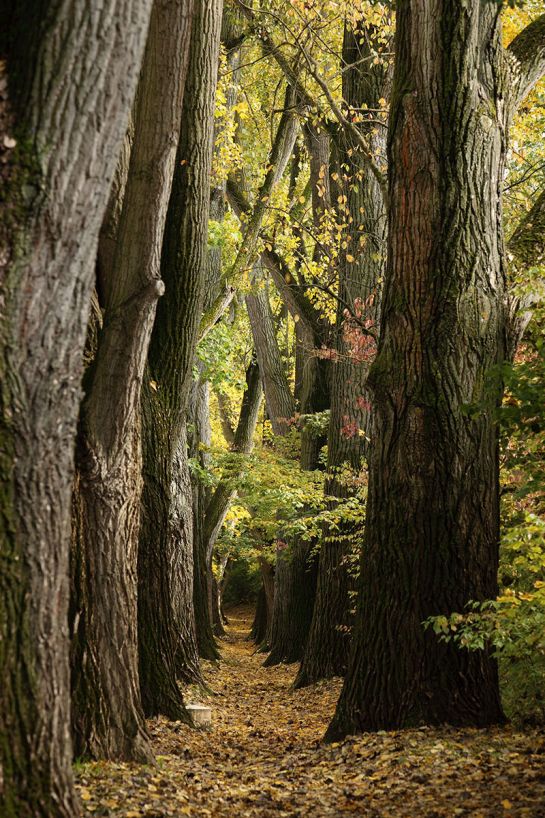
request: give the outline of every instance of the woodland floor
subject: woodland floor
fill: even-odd
[[[362,735],[329,746],[320,743],[335,706],[340,679],[297,692],[290,690],[297,666],[262,667],[263,655],[254,654],[254,646],[246,639],[251,623],[252,610],[240,608],[231,611],[227,638],[222,641],[223,661],[217,666],[206,662],[206,678],[215,695],[204,700],[213,707],[213,725],[210,731],[199,731],[158,719],[149,722],[157,758],[157,767],[104,763],[77,765],[78,785],[87,815],[116,818],[166,818],[190,815],[216,818],[281,818],[285,816],[311,816],[315,818],[350,815],[378,818],[432,818],[458,816],[505,818],[512,816],[545,817],[545,731],[506,728],[485,730],[426,729]]]

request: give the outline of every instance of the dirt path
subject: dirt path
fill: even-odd
[[[340,686],[339,680],[301,691],[290,691],[296,666],[263,669],[262,659],[246,639],[251,623],[249,609],[231,611],[228,638],[221,643],[224,660],[219,667],[207,664],[206,678],[216,695],[205,700],[213,709],[213,725],[211,731],[196,731],[161,720],[150,721],[158,763],[157,768],[107,764],[85,764],[77,770],[87,815],[127,818],[185,816],[221,818],[280,818],[288,816],[323,818],[348,815],[391,818],[470,816],[474,818],[509,818],[513,816],[545,818],[545,733],[533,731],[522,733],[513,729],[475,730],[428,729],[359,736],[336,745],[319,744],[333,711]]]

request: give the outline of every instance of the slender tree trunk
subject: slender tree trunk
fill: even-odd
[[[191,371],[203,307],[214,103],[216,85],[222,5],[221,0],[196,0],[181,130],[172,189],[167,216],[161,263],[161,274],[166,286],[166,296],[159,303],[148,356],[149,363],[143,394],[143,418],[144,491],[138,563],[139,587],[139,633],[141,688],[145,712],[149,715],[160,713],[172,718],[186,718],[175,676],[200,681],[193,604],[193,565],[192,496],[188,466],[185,415],[191,380]]]
[[[217,588],[217,594],[214,598],[218,604],[214,604],[213,615],[213,622],[216,635],[225,635],[224,625],[228,623],[228,619],[225,613],[223,602],[223,597],[229,574],[229,569],[231,561],[228,555],[221,555],[218,560],[218,579],[213,578]]]
[[[219,657],[213,631],[212,610],[212,563],[213,549],[235,492],[232,486],[232,482],[236,475],[233,469],[227,478],[221,479],[210,498],[204,510],[194,537],[194,558],[196,563],[194,597],[199,653],[203,658],[214,660]],[[256,362],[253,358],[246,372],[246,387],[243,398],[232,450],[242,455],[249,454],[253,447],[254,436],[262,398],[259,369]]]
[[[262,582],[256,602],[256,609],[250,637],[258,647],[259,651],[269,651],[270,633],[272,623],[274,600],[274,569],[271,563],[265,557],[261,556],[257,558],[260,567]]]
[[[196,578],[198,586],[194,596],[198,612],[198,637],[200,653],[206,658],[215,659],[218,654],[214,639],[209,604],[210,570],[213,546],[219,533],[234,493],[228,481],[221,481],[211,499],[201,528],[196,534],[194,549],[196,564]],[[289,91],[276,134],[263,184],[259,191],[244,233],[243,241],[229,275],[235,276],[243,270],[246,265],[252,266],[255,260],[256,246],[270,195],[286,167],[297,133],[296,119],[291,107],[292,95]],[[250,451],[261,398],[261,388],[255,380],[258,375],[258,368],[256,363],[247,374],[248,387],[243,402],[239,426],[235,435],[234,450],[244,453]],[[201,596],[207,588],[206,598]]]
[[[345,465],[357,473],[362,467],[369,433],[369,395],[366,385],[368,370],[375,353],[380,281],[384,271],[386,228],[386,213],[381,189],[375,177],[368,167],[358,144],[351,133],[347,132],[340,137],[344,148],[340,162],[348,177],[339,209],[346,226],[347,247],[339,260],[339,301],[337,314],[335,356],[331,369],[331,411],[328,438],[328,478],[324,489],[334,510],[337,499],[348,498],[352,490],[342,477],[342,470]],[[324,529],[319,555],[317,590],[312,622],[302,663],[294,687],[301,687],[321,679],[344,674],[347,666],[352,622],[350,592],[354,587],[348,572],[348,557],[355,547],[354,538],[358,533],[351,524],[342,524],[338,530]],[[389,68],[373,62],[372,54],[381,50],[380,31],[369,28],[363,21],[355,25],[346,23],[343,46],[343,96],[349,111],[375,110],[381,107],[381,99],[389,96]],[[359,126],[375,156],[386,160],[386,130],[364,122]]]
[[[193,514],[194,536],[193,542],[194,586],[193,592],[198,650],[201,658],[212,660],[220,659],[214,636],[213,612],[214,608],[214,596],[212,566],[212,550],[203,537],[206,508],[210,499],[210,489],[197,477],[192,480],[193,490]],[[222,246],[208,248],[204,303],[204,314],[200,328],[200,340],[220,320],[231,302],[235,291],[231,285],[226,283],[222,262]],[[190,437],[190,456],[199,460],[201,468],[207,468],[211,460],[206,448],[210,446],[209,384],[202,381],[202,366],[198,361],[199,376],[192,384],[189,413],[192,429]],[[226,94],[225,108],[228,113],[237,102],[241,39],[240,34],[242,19],[233,6],[224,5],[220,39],[227,49],[227,64],[231,79]],[[226,181],[214,179],[210,193],[210,221],[222,223],[225,213]],[[221,123],[214,131],[214,155],[217,151],[222,128]]]
[[[264,663],[266,667],[281,663],[291,663],[302,660],[312,618],[316,590],[317,570],[316,559],[311,555],[312,545],[301,538],[295,538],[287,548],[283,546],[278,548],[274,585],[274,602],[269,635],[270,653]],[[301,414],[307,414],[322,411],[328,407],[329,391],[327,362],[312,355],[312,351],[307,348],[307,356],[304,362],[301,393]],[[321,436],[316,436],[308,427],[301,430],[301,468],[309,470],[318,468],[318,457],[324,441]]]
[[[267,627],[268,623],[267,618],[267,603],[264,584],[259,590],[256,602],[256,607],[249,639],[254,642],[258,649],[265,643],[267,634]]]
[[[253,443],[262,397],[262,393],[259,368],[253,356],[246,372],[246,387],[243,398],[233,444],[232,451],[244,455],[250,454],[253,447]],[[224,519],[234,492],[231,484],[235,473],[231,471],[228,478],[220,480],[208,504],[204,520],[202,535],[210,554]]]
[[[11,4],[5,15],[2,48],[7,64],[11,110],[4,112],[6,129],[1,141],[6,154],[2,175],[2,237],[0,369],[2,375],[0,437],[1,502],[0,597],[0,767],[0,813],[7,818],[73,818],[80,812],[72,783],[67,619],[70,528],[70,499],[74,476],[74,449],[84,345],[99,230],[135,90],[151,8],[147,0],[104,0],[91,9],[87,3],[53,1],[29,17],[23,4]]]
[[[467,602],[496,596],[499,529],[498,436],[493,413],[501,394],[501,384],[490,373],[503,360],[505,348],[504,273],[501,228],[501,190],[506,144],[507,63],[502,47],[497,3],[408,2],[398,8],[395,71],[389,143],[390,171],[389,253],[379,351],[369,377],[374,399],[375,444],[371,456],[367,525],[361,572],[361,594],[349,670],[328,737],[370,729],[394,729],[424,722],[482,726],[502,720],[496,664],[487,650],[466,652],[442,643],[421,625],[427,617],[463,610]]]
[[[218,581],[213,573],[212,576],[212,622],[213,632],[216,637],[221,637],[227,635],[224,627],[225,619],[223,614],[222,599],[222,594],[223,586],[222,581],[223,577]],[[225,558],[225,563],[227,562],[227,558]]]
[[[192,3],[182,0],[163,0],[154,4],[137,98],[134,120],[135,133],[113,260],[112,279],[107,286],[103,329],[99,335],[97,355],[85,379],[86,396],[81,409],[77,459],[78,472],[79,528],[74,557],[76,599],[72,600],[74,627],[72,655],[73,673],[73,723],[76,754],[96,758],[150,760],[151,756],[140,700],[137,647],[137,551],[141,489],[140,390],[158,297],[165,287],[159,277],[160,252],[175,159],[191,26]]]
[[[246,296],[246,305],[263,385],[268,414],[275,435],[286,435],[290,428],[290,421],[293,417],[295,412],[295,404],[291,392],[277,339],[277,334],[268,294],[268,289],[264,284],[255,293],[251,293]],[[258,281],[264,277],[259,273],[256,277]]]
[[[214,638],[212,618],[212,573],[211,558],[208,560],[208,550],[202,536],[205,522],[206,508],[210,500],[211,490],[197,477],[192,478],[193,494],[193,525],[194,531],[193,544],[194,578],[193,592],[198,650],[201,658],[213,661],[219,659],[219,652]],[[190,400],[189,415],[191,426],[189,453],[191,457],[198,460],[201,470],[210,466],[210,456],[206,447],[210,447],[210,437],[209,398],[210,384],[198,378],[193,382]],[[202,364],[198,364],[198,369],[202,372]]]
[[[286,549],[280,547],[277,552],[272,620],[270,628],[270,652],[263,666],[271,666],[282,662],[290,663],[302,660],[312,619],[316,591],[317,569],[316,559],[311,555],[312,545],[301,538],[295,538]],[[316,343],[328,345],[329,326],[325,320],[318,320],[311,331],[305,324],[298,328],[299,354],[296,358],[296,382],[301,416],[329,410],[330,387],[330,362],[314,354]],[[312,189],[314,226],[317,233],[321,230],[323,217],[330,204],[329,172],[330,140],[326,130],[307,125],[306,134],[310,157],[310,172]],[[300,467],[306,470],[318,469],[320,452],[326,441],[325,435],[317,434],[303,420],[301,431]],[[326,258],[327,248],[316,243],[312,259],[318,263]]]

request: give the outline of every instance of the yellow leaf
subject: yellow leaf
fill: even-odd
[[[502,800],[502,805],[505,810],[508,810],[512,808],[512,803],[507,799]]]
[[[346,260],[350,263],[354,262],[355,260],[354,256],[350,255],[352,254],[347,254],[346,256]]]

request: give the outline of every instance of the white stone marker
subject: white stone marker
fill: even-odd
[[[211,708],[205,705],[199,704],[188,704],[186,706],[195,727],[209,727],[211,724]]]

